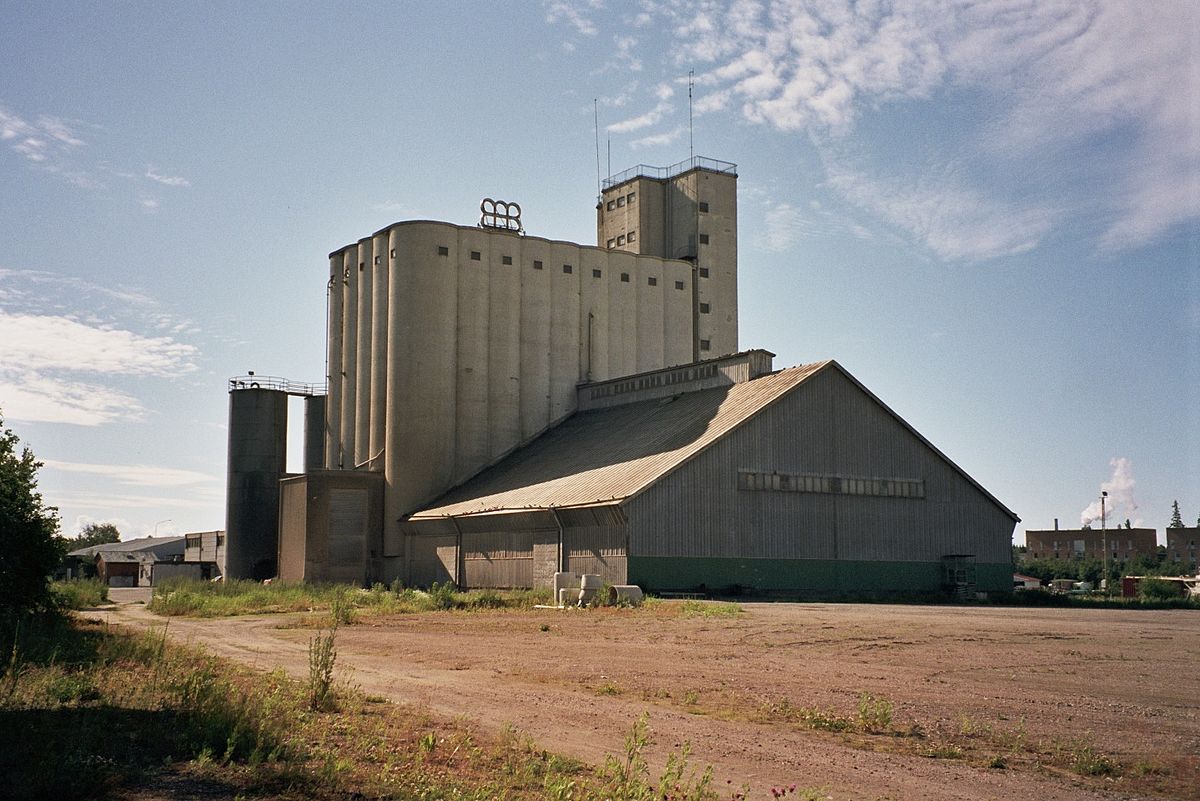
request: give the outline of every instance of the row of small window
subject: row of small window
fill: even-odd
[[[185,548],[197,548],[202,547],[202,535],[198,534],[187,534],[185,537]],[[215,538],[215,542],[218,547],[224,545],[224,534],[217,534]]]
[[[710,274],[709,267],[699,267],[698,274],[700,278],[708,278]],[[445,246],[438,246],[437,251],[439,256],[449,256],[449,248]],[[470,254],[470,260],[480,261],[482,256],[481,252],[472,250]],[[505,255],[501,257],[503,265],[511,265],[513,261],[511,256]],[[543,262],[535,259],[532,264],[533,269],[543,270]],[[569,274],[573,272],[573,265],[563,264],[563,272]],[[629,282],[628,273],[621,273],[622,282]],[[601,277],[601,270],[593,270],[593,277]],[[649,278],[650,285],[656,285],[657,279]],[[682,282],[676,282],[676,289],[683,289]],[[612,247],[612,240],[609,240],[609,246]],[[630,242],[634,236],[631,232]],[[392,254],[393,258],[395,254],[394,248]],[[359,269],[363,267],[362,262]],[[378,263],[378,256],[375,261]]]
[[[1084,540],[1070,540],[1061,542],[1062,549],[1068,549],[1073,547],[1074,551],[1078,553],[1083,553],[1087,550],[1100,551],[1104,549],[1105,542],[1099,541],[1093,541],[1090,545]],[[1119,537],[1114,537],[1107,540],[1107,544],[1113,545],[1119,547]],[[1052,550],[1057,552],[1060,548],[1060,541],[1052,541]],[[1127,550],[1135,550],[1134,540],[1127,540]]]
[[[1058,551],[1054,551],[1052,554],[1048,553],[1041,554],[1037,553],[1033,553],[1033,558],[1052,558],[1056,559],[1065,558],[1080,558],[1084,555],[1080,552],[1068,551],[1062,557]],[[1111,559],[1132,559],[1140,554],[1136,551],[1126,551],[1123,557],[1119,555],[1119,551],[1113,550]]]
[[[685,368],[669,372],[656,374],[612,383],[593,389],[591,398],[604,397],[636,391],[678,384],[716,376],[718,367],[714,364]]]
[[[750,491],[778,491],[908,498],[925,498],[925,483],[920,480],[857,478],[807,474],[794,474],[738,471],[738,489]]]
[[[622,234],[608,240],[607,245],[608,249],[636,241],[636,231],[631,231],[627,234]],[[449,246],[438,246],[437,251],[438,256],[449,256]],[[471,260],[481,260],[481,251],[470,251]],[[700,244],[709,244],[709,236],[706,234],[700,234]],[[502,264],[512,264],[512,256],[502,256]],[[373,258],[373,264],[377,266],[381,264],[381,255],[376,254]],[[390,251],[390,258],[396,258],[396,251],[393,247]],[[707,277],[707,268],[701,268],[701,277]],[[359,262],[359,271],[365,270],[365,262]],[[628,198],[633,199],[633,193],[629,193]],[[346,267],[346,271],[352,268]]]
[[[616,208],[623,207],[627,204],[632,204],[636,198],[636,192],[631,192],[627,194],[620,196],[613,200],[608,200],[606,208],[608,211],[612,211]]]

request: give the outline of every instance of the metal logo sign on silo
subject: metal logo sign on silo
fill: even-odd
[[[484,227],[494,227],[523,233],[523,228],[521,222],[521,208],[519,204],[490,198],[484,198],[480,205],[481,215],[479,226]]]

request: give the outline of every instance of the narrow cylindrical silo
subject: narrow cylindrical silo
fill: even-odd
[[[231,390],[229,408],[226,531],[226,573],[229,578],[262,580],[276,575],[278,540],[279,482],[286,468],[287,410],[288,395],[283,391],[253,388]]]
[[[520,396],[523,390],[520,383],[521,317],[521,283],[523,272],[533,270],[523,251],[524,238],[516,235],[496,237],[499,247],[492,247],[492,262],[489,272],[488,346],[489,350],[488,391],[488,414],[489,460],[497,458],[518,445],[521,440]]]
[[[489,346],[489,284],[491,272],[501,265],[501,251],[509,248],[506,237],[496,235],[483,228],[460,228],[458,232],[458,271],[456,327],[453,335],[455,350],[456,372],[453,377],[455,405],[454,431],[455,453],[452,477],[458,481],[476,472],[489,462],[488,417]]]
[[[321,469],[325,464],[325,420],[327,395],[311,395],[304,398],[304,453],[303,468],[306,473]]]
[[[356,379],[357,359],[359,265],[358,250],[356,244],[345,248],[346,280],[344,298],[344,312],[342,360],[342,392],[340,433],[342,444],[342,458],[340,466],[347,469],[353,468],[355,456],[355,417],[357,409]]]
[[[408,271],[402,265],[410,264],[412,256],[408,249],[410,225],[394,225],[389,232],[389,258],[387,316],[387,348],[389,364],[386,374],[386,399],[384,455],[384,549],[389,556],[399,557],[399,563],[389,575],[407,580],[407,546],[399,532],[399,520],[403,512],[397,489],[399,475],[403,468],[399,447],[402,441],[402,424],[400,418],[403,411],[401,364],[401,349],[402,330],[410,323],[402,312],[401,301],[408,292]]]
[[[370,456],[373,460],[369,467],[374,470],[381,470],[383,463],[379,457],[385,447],[386,425],[386,378],[388,359],[387,326],[388,275],[391,258],[390,235],[386,230],[375,236],[373,245],[374,257],[373,261],[371,301],[371,354],[369,408],[370,422],[369,447]]]
[[[325,411],[325,468],[336,469],[340,465],[341,437],[342,367],[342,352],[344,297],[344,259],[342,251],[330,254],[330,277],[327,292],[327,365],[326,377],[328,394]]]
[[[354,374],[356,403],[354,423],[354,453],[353,466],[363,465],[369,460],[370,412],[370,392],[372,332],[372,297],[374,264],[373,243],[371,238],[363,238],[358,245],[358,264],[356,358]]]

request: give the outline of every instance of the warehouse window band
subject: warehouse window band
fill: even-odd
[[[775,491],[854,495],[923,499],[925,495],[924,482],[920,480],[864,478],[806,474],[797,474],[738,471],[738,489],[748,491]]]

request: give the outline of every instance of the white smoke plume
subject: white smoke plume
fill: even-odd
[[[1105,505],[1107,518],[1109,527],[1116,527],[1129,518],[1135,526],[1140,525],[1141,521],[1135,517],[1138,507],[1132,493],[1136,482],[1133,476],[1130,460],[1124,457],[1115,457],[1110,460],[1113,471],[1110,479],[1101,484],[1101,490],[1107,491],[1108,495]],[[1097,523],[1101,520],[1101,500],[1097,497],[1080,515],[1081,526]]]

